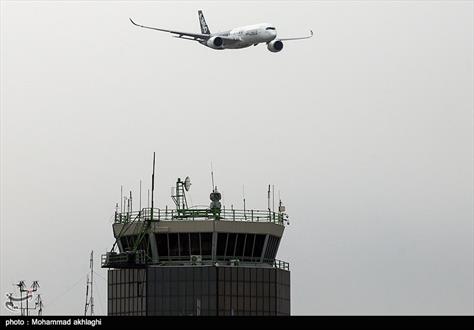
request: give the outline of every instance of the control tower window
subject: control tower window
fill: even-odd
[[[189,238],[189,234],[187,233],[180,233],[179,236],[180,256],[188,256],[190,255]]]
[[[225,251],[227,239],[227,233],[218,233],[217,244],[216,256],[223,256],[225,255]]]
[[[212,254],[212,233],[201,233],[201,241],[202,255],[205,256],[211,256]]]
[[[178,234],[174,233],[170,233],[169,235],[168,233],[169,245],[169,255],[172,256],[179,256],[179,255]]]
[[[191,248],[191,254],[194,255],[201,255],[200,246],[200,237],[199,233],[192,233],[190,234]]]
[[[158,255],[161,257],[167,257],[168,255],[168,238],[166,233],[161,233],[156,235],[157,247],[158,251]]]
[[[236,240],[236,234],[234,233],[229,233],[228,235],[228,239],[226,252],[225,256],[228,257],[232,257],[234,256],[234,252]]]
[[[255,244],[253,252],[253,256],[254,258],[261,257],[262,252],[265,238],[265,235],[259,234],[257,234],[256,237]]]
[[[238,234],[236,247],[235,256],[240,257],[242,257],[244,253],[244,246],[245,242],[246,234]]]
[[[248,257],[248,258],[252,257],[252,253],[254,245],[255,237],[255,235],[253,234],[247,234],[247,236],[245,246],[244,257]]]

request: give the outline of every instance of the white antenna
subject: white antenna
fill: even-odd
[[[140,180],[139,189],[139,208],[140,212],[142,210],[141,206],[142,192],[142,180]]]
[[[275,196],[274,191],[275,193],[274,186],[273,184],[272,187],[272,212],[276,211],[275,210]]]
[[[246,205],[245,192],[245,188],[243,184],[243,190],[242,188],[243,196],[243,204],[244,216],[246,219],[246,215],[245,213],[246,209]]]
[[[268,185],[267,198],[267,205],[269,212],[270,210],[270,185]]]
[[[215,187],[214,182],[213,167],[212,162],[211,163],[211,173],[212,187],[212,191],[214,191]]]

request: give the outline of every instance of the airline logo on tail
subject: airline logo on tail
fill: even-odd
[[[201,10],[198,11],[200,25],[201,29],[201,33],[204,34],[210,34],[210,31],[206,22],[203,14]]]

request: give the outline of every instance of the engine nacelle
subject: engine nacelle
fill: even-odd
[[[268,50],[272,52],[278,52],[282,50],[283,48],[283,42],[280,40],[274,40],[270,42],[267,45]]]
[[[223,47],[223,40],[221,37],[217,36],[216,36],[208,39],[206,43],[208,47],[215,49],[222,49]]]

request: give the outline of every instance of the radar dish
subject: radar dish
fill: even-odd
[[[185,179],[184,184],[185,190],[188,191],[189,191],[191,184],[191,182],[189,177],[188,175]]]

